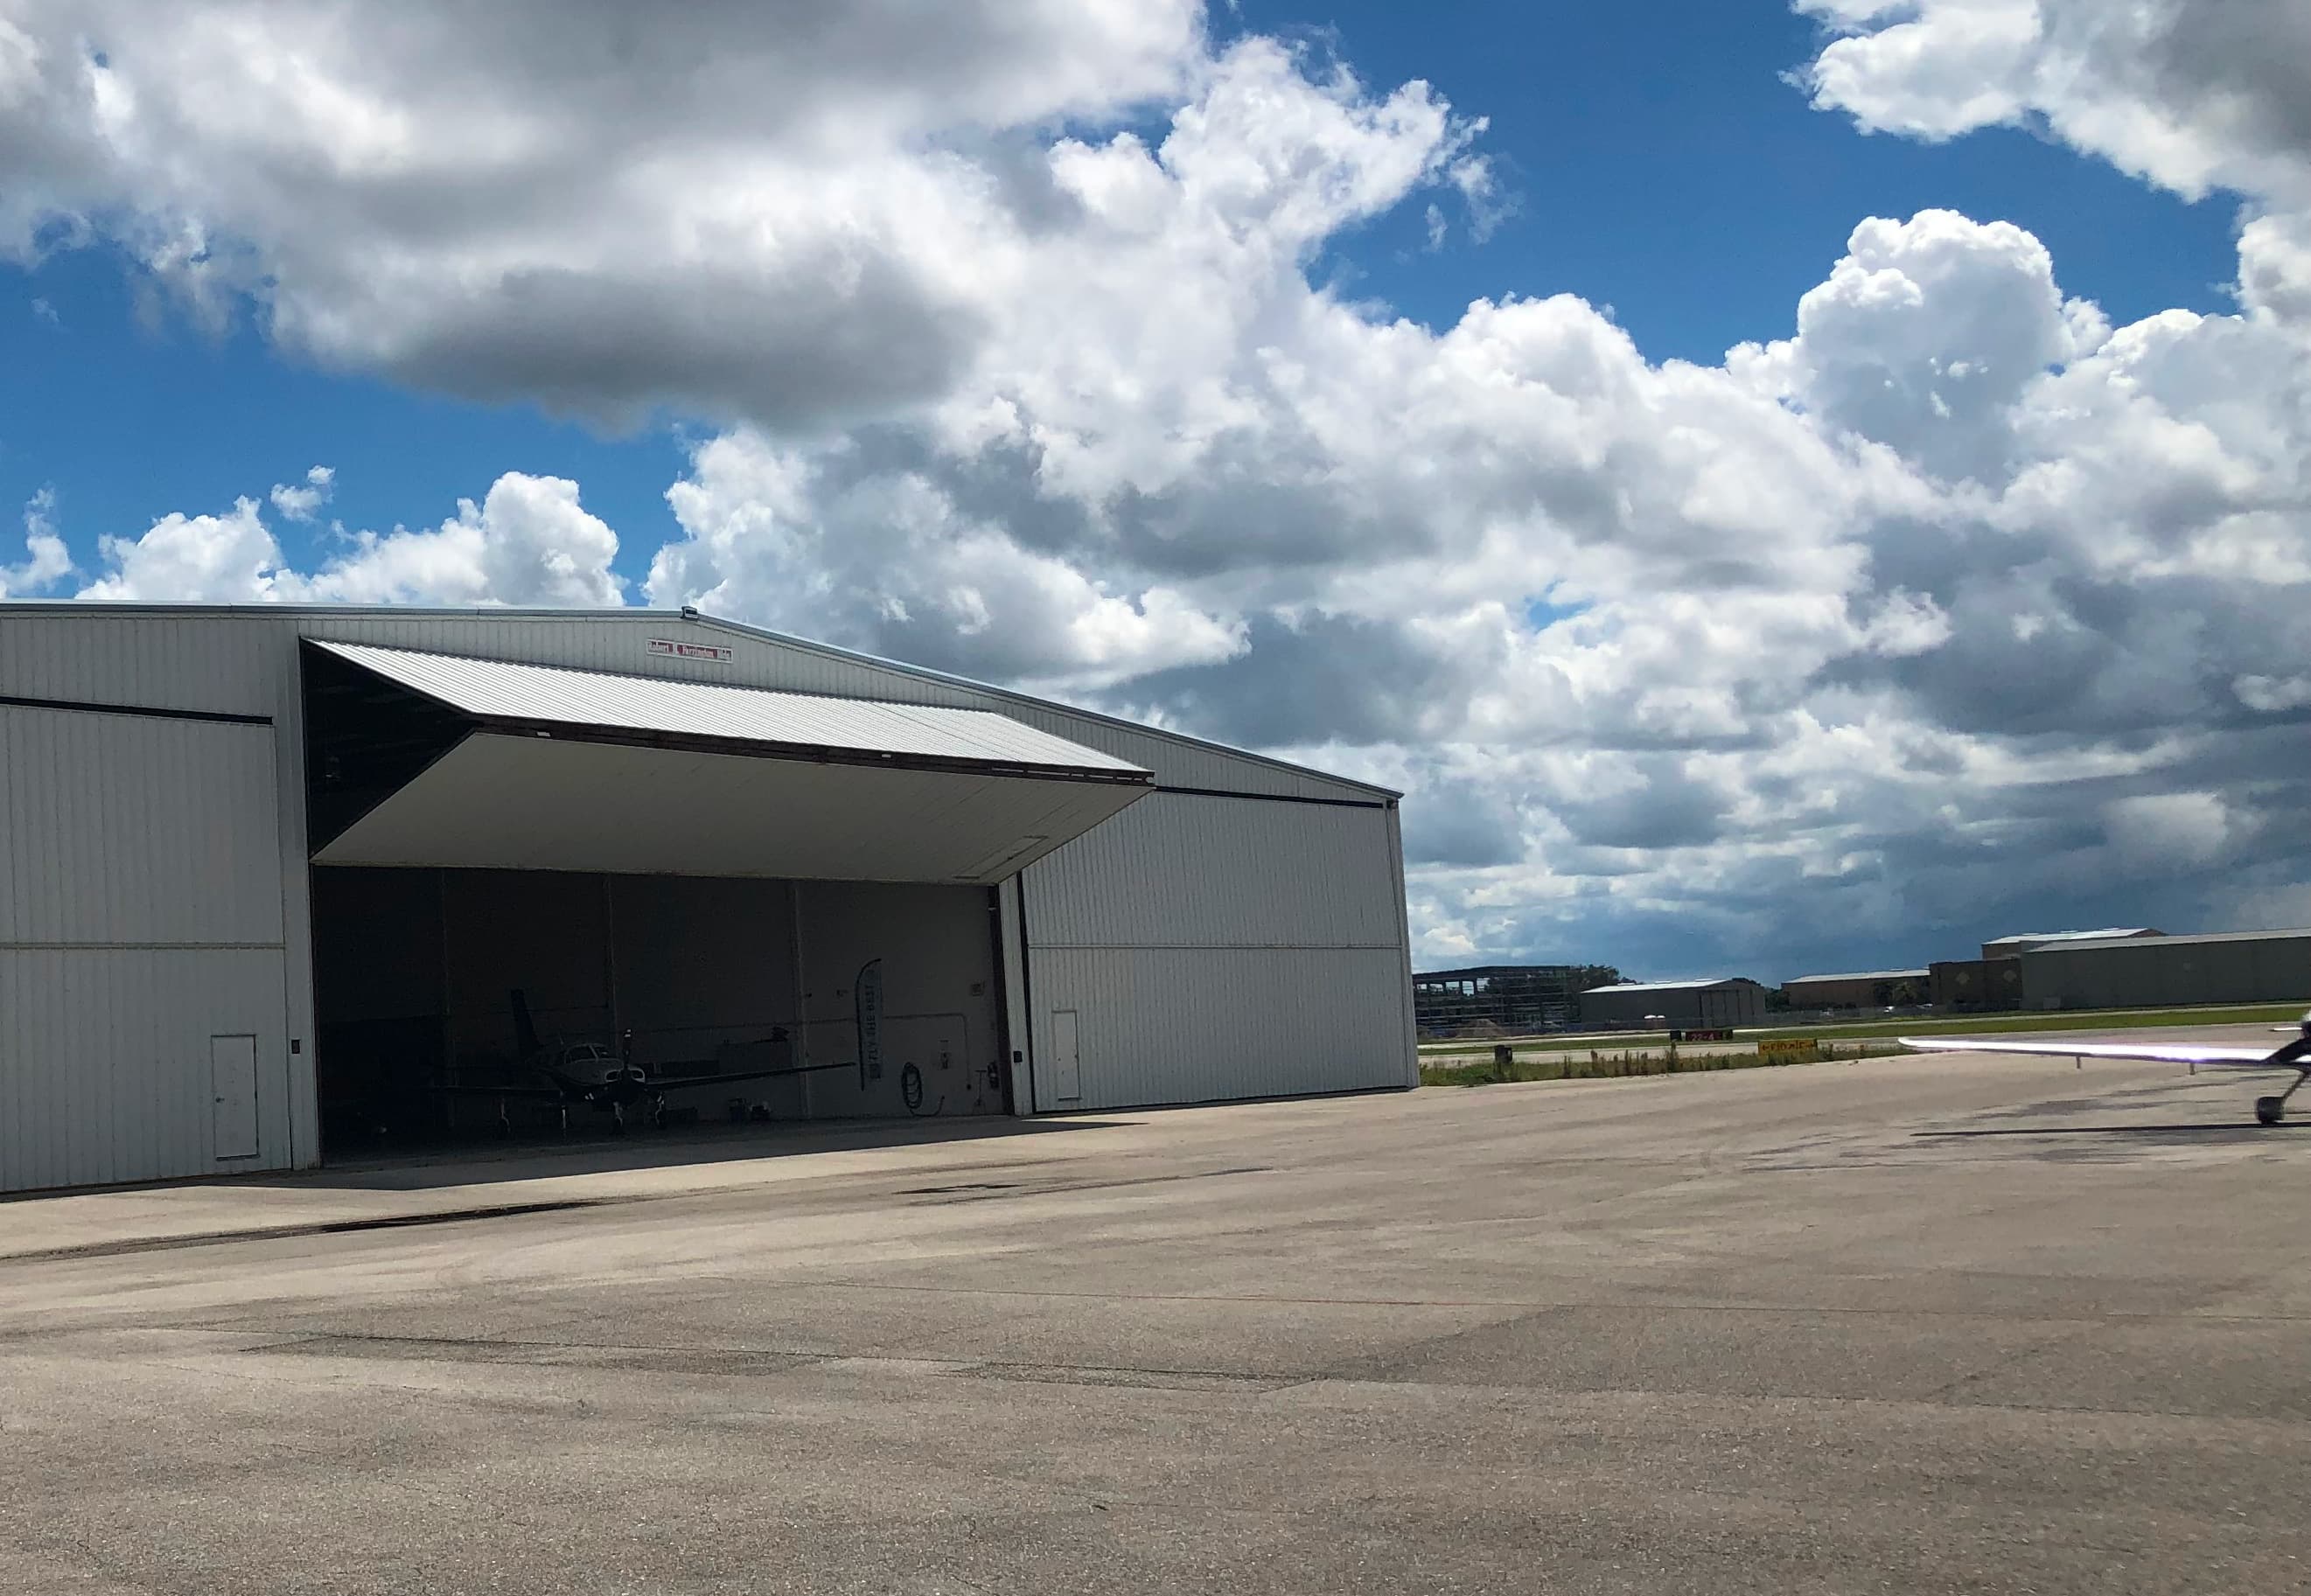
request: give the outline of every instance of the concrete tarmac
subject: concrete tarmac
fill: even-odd
[[[776,1147],[710,1138],[631,1151],[0,1204],[0,1592],[2299,1592],[2311,1587],[2311,1128],[2249,1123],[2261,1077],[2135,1065],[1946,1056],[1679,1077],[1490,1087],[1091,1119],[937,1142]]]

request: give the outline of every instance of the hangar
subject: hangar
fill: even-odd
[[[1580,1022],[1584,1025],[1604,1027],[1649,1026],[1658,1024],[1672,1026],[1731,1026],[1758,1024],[1765,1014],[1765,988],[1749,978],[1720,977],[1644,982],[1620,982],[1583,991],[1579,998]]]
[[[2020,952],[2024,987],[2033,1007],[2057,1009],[2282,1002],[2292,1004],[2311,1000],[2311,929],[2296,929],[2176,936],[2131,931],[2100,938],[2080,938],[2044,940]]]
[[[1924,968],[1873,972],[1809,975],[1785,981],[1783,990],[1787,1006],[1792,1009],[1836,1009],[1911,1006],[1925,1002],[1930,988],[1930,971]]]
[[[538,1034],[668,1082],[696,1112],[790,1119],[1057,1112],[1408,1086],[1417,1083],[1396,793],[1164,731],[697,615],[658,612],[0,605],[0,1190],[316,1166],[351,1146],[475,1131],[488,1115],[536,1118],[501,1095]]]

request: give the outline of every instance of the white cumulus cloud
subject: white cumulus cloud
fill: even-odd
[[[274,484],[268,496],[275,510],[287,519],[301,522],[310,521],[331,495],[334,484],[334,470],[331,467],[318,465],[310,468],[302,483],[295,484]]]
[[[256,499],[241,497],[228,512],[191,515],[171,512],[137,536],[106,535],[98,541],[106,571],[77,594],[85,599],[160,601],[423,603],[454,605],[615,606],[624,603],[623,580],[609,570],[619,546],[612,528],[582,508],[575,482],[510,471],[496,480],[480,503],[460,500],[456,516],[430,529],[342,533],[328,557],[308,571],[289,564]]]
[[[20,564],[0,567],[0,597],[38,596],[75,569],[65,544],[54,527],[55,496],[52,489],[43,489],[24,505],[22,518],[27,558]]]

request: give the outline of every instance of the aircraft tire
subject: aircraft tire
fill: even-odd
[[[2273,1126],[2282,1121],[2284,1112],[2284,1101],[2277,1096],[2263,1096],[2257,1099],[2255,1104],[2255,1113],[2258,1123],[2266,1126]]]

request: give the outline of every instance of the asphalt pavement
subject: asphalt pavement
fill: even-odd
[[[0,1590],[12,1592],[2299,1592],[2310,1587],[2311,1126],[2253,1127],[2254,1078],[2134,1065],[1946,1056],[1638,1079],[1514,1086],[977,1127],[961,1138],[676,1138],[649,1145],[1,1204]]]

